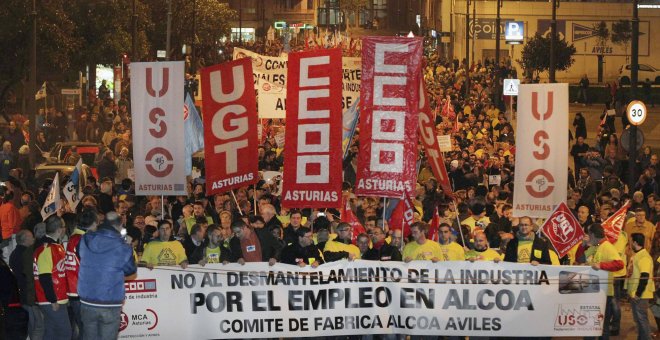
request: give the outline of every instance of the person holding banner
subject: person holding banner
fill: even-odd
[[[282,246],[273,235],[270,231],[265,228],[257,229],[252,229],[241,219],[233,222],[231,228],[235,236],[230,241],[230,250],[232,258],[232,262],[236,262],[242,265],[248,262],[268,262],[271,266],[278,262],[282,250]]]
[[[346,222],[341,222],[336,226],[337,237],[333,240],[327,241],[323,251],[324,259],[328,262],[332,262],[344,259],[348,259],[350,261],[360,258],[360,251],[358,247],[352,244],[352,228],[350,224]]]
[[[374,228],[371,232],[371,239],[373,246],[361,258],[365,260],[384,261],[402,261],[402,256],[399,250],[399,248],[387,243],[385,232],[380,228]],[[398,231],[399,236],[402,230],[398,229],[393,232],[392,239],[394,242],[394,234]]]
[[[465,259],[471,262],[478,261],[489,261],[500,262],[502,259],[502,255],[498,253],[495,249],[490,248],[486,233],[477,231],[474,235],[474,249],[470,250],[465,253]]]
[[[179,241],[171,239],[172,233],[172,223],[166,220],[162,220],[158,222],[158,239],[153,240],[147,244],[142,255],[141,264],[145,265],[147,268],[152,269],[156,266],[174,266],[178,265],[185,269],[188,265],[188,260],[184,249],[182,245]]]
[[[450,225],[446,223],[441,223],[439,226],[439,230],[440,236],[439,241],[444,261],[461,261],[465,260],[465,252],[464,248],[454,241],[455,237],[452,232]]]
[[[303,267],[310,265],[313,269],[325,263],[322,253],[313,242],[313,234],[310,228],[304,227],[300,227],[295,230],[298,239],[284,248],[281,255],[281,263],[296,265]]]
[[[538,236],[534,233],[532,221],[530,217],[526,216],[519,219],[518,230],[513,239],[511,239],[507,245],[504,260],[506,262],[529,263],[533,265],[544,264],[550,265],[552,263],[549,252],[549,248],[546,240]]]
[[[435,263],[442,260],[444,256],[441,248],[439,244],[426,238],[429,228],[428,224],[421,222],[415,222],[410,227],[410,234],[413,240],[404,246],[403,255],[404,262],[409,262],[415,260],[430,260]]]

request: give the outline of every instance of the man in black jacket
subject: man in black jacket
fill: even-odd
[[[371,235],[371,239],[373,244],[372,248],[367,251],[361,258],[365,260],[386,261],[402,261],[402,256],[399,249],[387,243],[385,239],[385,233],[379,228],[373,228]]]
[[[235,236],[230,240],[230,247],[232,262],[236,262],[242,265],[246,262],[267,262],[273,266],[279,259],[282,246],[267,228],[257,229],[252,229],[242,220],[238,220],[232,223],[231,228]]]
[[[188,260],[189,264],[197,264],[203,257],[204,253],[204,249],[206,245],[204,241],[205,237],[205,228],[203,228],[201,224],[194,224],[191,229],[191,234],[185,238],[182,244],[186,253]]]
[[[303,267],[310,265],[314,268],[325,262],[322,253],[313,242],[313,234],[310,228],[304,227],[298,227],[295,232],[297,236],[297,240],[294,242],[288,245],[282,250],[281,257],[281,262],[287,264],[296,265]]]
[[[545,264],[552,265],[551,261],[547,241],[535,235],[533,229],[531,218],[524,216],[526,217],[521,217],[518,226],[518,231],[515,236],[507,245],[504,261],[508,262],[527,263],[531,263],[532,265]]]

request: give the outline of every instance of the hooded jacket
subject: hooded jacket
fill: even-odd
[[[125,297],[124,278],[135,273],[137,269],[134,259],[132,248],[125,243],[119,232],[109,225],[101,225],[98,231],[86,233],[82,238],[79,245],[80,266],[78,282],[78,292],[81,302],[90,305],[105,307],[121,307]]]

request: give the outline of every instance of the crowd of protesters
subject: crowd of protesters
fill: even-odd
[[[23,339],[29,334],[30,339],[116,338],[119,320],[121,291],[90,285],[89,281],[102,275],[112,282],[134,274],[136,264],[145,267],[203,265],[213,263],[278,262],[302,266],[316,266],[336,260],[428,261],[501,261],[555,265],[586,265],[609,272],[611,278],[603,334],[616,335],[620,331],[621,303],[629,300],[641,336],[651,337],[648,320],[644,321],[649,302],[660,328],[660,304],[656,304],[653,266],[660,255],[660,235],[655,232],[660,219],[658,156],[647,147],[636,162],[641,177],[632,189],[623,184],[629,170],[607,107],[597,133],[601,134],[598,145],[588,146],[585,141],[588,130],[583,115],[577,114],[574,123],[575,143],[570,152],[576,166],[570,172],[567,203],[589,236],[561,259],[538,229],[542,220],[511,216],[515,157],[514,117],[499,89],[503,78],[518,76],[510,62],[478,61],[467,66],[465,60],[444,60],[433,52],[425,56],[424,77],[439,135],[451,135],[453,150],[445,154],[446,165],[454,195],[443,192],[423,154],[414,195],[414,223],[407,231],[387,219],[388,204],[381,198],[355,196],[352,191],[355,181],[359,131],[354,137],[344,164],[344,198],[362,226],[356,229],[337,209],[288,209],[280,205],[278,177],[262,178],[256,185],[213,196],[206,196],[202,164],[198,164],[202,177],[190,178],[186,197],[136,196],[130,174],[132,169],[131,114],[126,102],[114,103],[106,91],[99,90],[99,97],[75,112],[72,130],[63,112],[51,109],[39,116],[35,150],[29,150],[29,124],[22,115],[15,115],[3,135],[0,157],[2,252],[0,291],[4,324],[0,330],[10,338]],[[88,178],[81,204],[74,210],[67,205],[43,222],[40,213],[53,179],[36,184],[34,173],[35,162],[43,162],[41,154],[65,139],[98,143],[101,149],[93,163],[99,178]],[[259,150],[259,170],[282,171],[283,148],[277,145],[274,135],[286,122],[268,120]],[[602,223],[630,199],[631,205],[624,230],[615,244],[606,240]],[[246,46],[262,54],[281,53],[281,41]],[[288,42],[294,51],[309,47],[309,42]],[[52,264],[63,256],[74,259],[61,268]],[[80,156],[73,147],[66,161],[73,165]],[[102,256],[112,246],[122,251],[120,256]],[[626,287],[623,280],[631,276],[635,279]]]

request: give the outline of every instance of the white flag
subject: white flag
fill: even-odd
[[[44,221],[50,216],[56,213],[61,206],[60,192],[59,179],[59,173],[56,173],[55,177],[51,186],[50,191],[41,210],[41,214]]]
[[[41,87],[35,95],[35,100],[46,98],[47,94],[46,83],[45,80]]]
[[[83,195],[81,182],[82,176],[82,157],[76,165],[71,175],[69,180],[66,184],[64,188],[63,193],[65,197],[69,203],[70,208],[74,211],[81,200]]]

